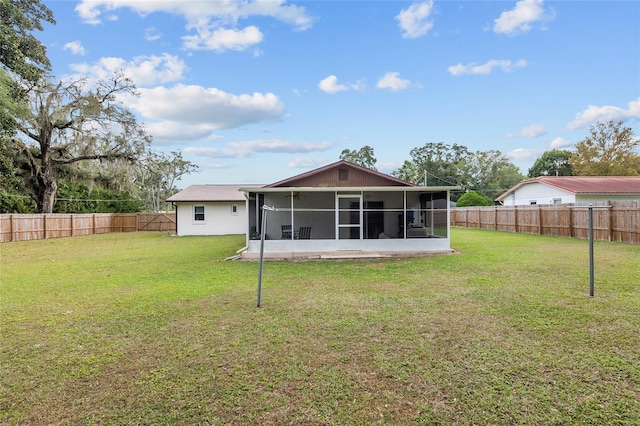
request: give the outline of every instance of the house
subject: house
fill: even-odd
[[[365,252],[421,252],[450,251],[449,199],[451,190],[459,187],[424,187],[345,161],[340,161],[263,187],[240,187],[246,198],[246,247],[242,250],[245,257],[258,256],[261,247],[260,234],[265,231],[264,252],[272,254],[295,254],[349,251]],[[267,206],[263,222],[262,206]]]
[[[497,201],[506,206],[523,205],[548,205],[572,203],[579,204],[595,203],[604,201],[625,200],[640,200],[640,177],[591,177],[575,176],[559,177],[543,176],[535,178],[524,180],[496,198]]]
[[[247,227],[247,203],[243,192],[239,192],[240,185],[192,185],[167,199],[176,207],[176,234],[181,236],[188,235],[213,235],[244,234]],[[245,185],[246,188],[252,185]]]

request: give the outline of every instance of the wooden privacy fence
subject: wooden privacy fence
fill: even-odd
[[[123,214],[97,213],[95,214],[0,214],[0,242],[22,241],[88,235],[118,232],[154,231],[161,231],[176,232],[176,213],[141,213]]]
[[[532,206],[500,206],[455,208],[451,210],[451,225],[460,227],[486,229],[512,232],[569,237],[587,239],[589,230],[588,219],[588,209],[584,206],[570,204],[555,206],[538,205]],[[594,203],[594,205],[608,205],[612,208],[593,210],[593,221],[594,239],[605,241],[618,241],[634,244],[640,244],[640,201],[611,201],[604,203]]]

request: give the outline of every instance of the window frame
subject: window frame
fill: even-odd
[[[193,222],[196,223],[205,223],[206,217],[206,210],[204,205],[194,205],[193,208]],[[200,213],[198,210],[200,207],[202,210]]]

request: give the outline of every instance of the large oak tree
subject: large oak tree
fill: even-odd
[[[121,73],[116,73],[111,80],[102,80],[94,84],[85,79],[55,83],[45,80],[31,89],[29,101],[31,109],[28,117],[18,120],[18,132],[24,139],[16,137],[10,139],[22,156],[23,163],[22,167],[28,170],[28,179],[24,180],[21,190],[35,200],[39,213],[51,213],[57,189],[57,174],[61,169],[80,162],[101,161],[122,161],[135,162],[150,144],[150,137],[131,112],[121,101],[119,96],[136,94],[134,84]]]

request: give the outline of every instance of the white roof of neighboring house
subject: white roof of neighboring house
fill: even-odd
[[[244,201],[245,197],[243,192],[239,191],[239,188],[255,187],[259,187],[263,185],[253,185],[249,184],[237,185],[227,185],[206,184],[202,185],[192,185],[165,200],[168,202],[199,202]]]
[[[543,176],[522,181],[507,191],[496,198],[496,201],[500,201],[523,186],[534,183],[540,183],[576,194],[602,195],[609,194],[634,195],[640,194],[640,177],[597,177],[575,176],[559,177]]]

